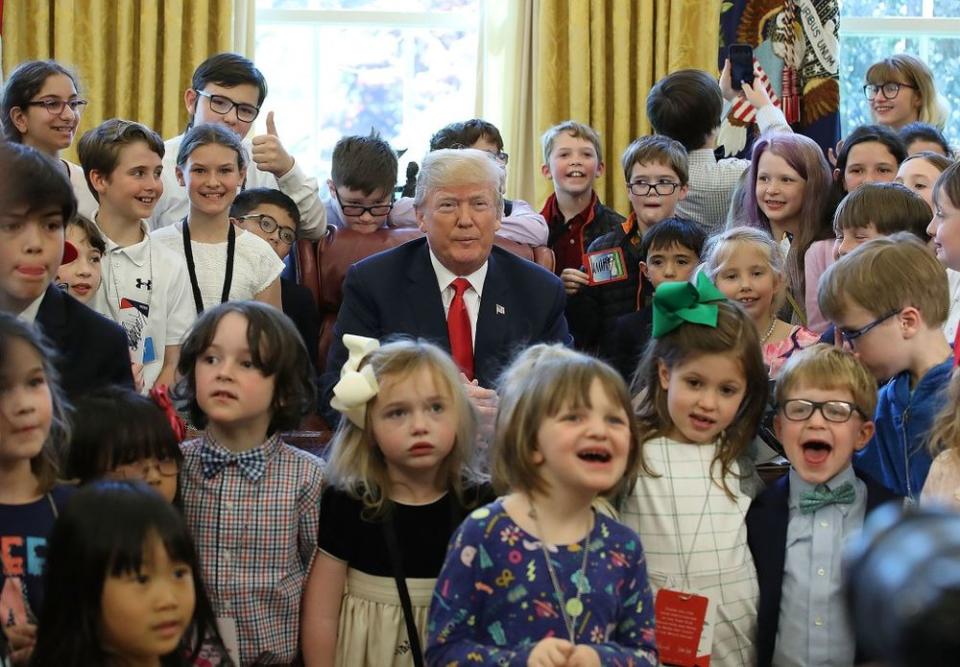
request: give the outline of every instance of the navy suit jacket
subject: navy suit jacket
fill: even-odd
[[[426,238],[420,238],[360,261],[348,270],[343,287],[343,297],[321,386],[321,412],[332,426],[338,422],[339,414],[328,407],[333,387],[339,379],[340,370],[348,355],[342,341],[344,332],[385,340],[392,335],[403,335],[425,339],[449,351],[450,347],[446,318],[436,275],[431,262]],[[474,346],[474,364],[476,379],[481,386],[492,387],[501,371],[518,351],[534,343],[548,342],[572,343],[564,313],[566,299],[561,280],[544,268],[493,245],[488,261],[488,268],[482,292]]]
[[[757,667],[771,667],[778,628],[789,516],[789,475],[785,475],[761,493],[752,503],[747,514],[748,542],[757,570],[760,595],[758,610]],[[902,499],[868,477],[854,471],[858,478],[865,483],[867,492],[866,516],[883,503]],[[862,656],[857,652],[857,663],[862,662]]]
[[[318,343],[320,328],[319,316],[316,304],[309,289],[281,276],[281,294],[282,310],[294,323],[307,349],[308,355],[315,370],[317,366]]]
[[[58,353],[55,365],[60,375],[60,385],[68,397],[74,398],[92,389],[110,385],[121,385],[134,389],[129,351],[125,334],[120,326],[97,313],[52,284],[47,289],[34,322],[47,338]]]

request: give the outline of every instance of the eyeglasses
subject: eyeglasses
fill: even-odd
[[[653,184],[640,181],[627,183],[631,193],[637,196],[648,196],[652,191],[661,196],[665,196],[673,194],[680,185],[676,182],[663,181]]]
[[[155,468],[161,476],[168,477],[177,475],[179,471],[179,463],[173,458],[162,459],[161,460],[151,458],[132,463],[116,465],[114,471],[117,475],[125,479],[140,480],[145,480],[151,469]]]
[[[243,122],[253,122],[258,116],[260,112],[260,108],[252,105],[241,103],[237,103],[230,99],[224,96],[208,93],[204,91],[194,90],[199,95],[208,98],[210,109],[217,114],[224,115],[228,114],[232,109],[236,108],[237,119]]]
[[[509,156],[506,152],[500,151],[493,151],[481,149],[477,150],[481,150],[489,155],[500,165],[505,166],[508,164]],[[462,144],[454,144],[449,148],[460,150],[471,148],[473,147]]]
[[[278,236],[280,240],[286,244],[291,245],[296,241],[296,233],[292,228],[279,224],[273,217],[263,214],[251,214],[242,216],[237,219],[243,220],[256,219],[260,228],[266,233],[270,234],[279,229]]]
[[[793,421],[804,421],[811,417],[815,410],[819,410],[821,414],[827,421],[835,423],[846,423],[855,412],[860,414],[864,419],[868,418],[859,407],[852,403],[838,400],[821,402],[817,402],[804,399],[788,399],[780,406],[780,410],[787,419]]]
[[[348,216],[357,217],[362,216],[365,212],[369,212],[371,216],[376,217],[384,216],[390,213],[395,203],[383,204],[379,204],[371,206],[366,206],[350,204],[344,204],[341,199],[338,191],[334,190],[337,200],[344,215]]]
[[[865,97],[869,100],[875,98],[878,92],[881,92],[883,97],[888,100],[896,99],[902,87],[913,89],[918,87],[909,84],[894,82],[886,82],[878,85],[874,84],[868,84],[863,87]]]
[[[889,319],[900,313],[901,309],[898,308],[887,313],[864,326],[859,329],[853,330],[839,328],[839,332],[844,341],[849,344],[853,345],[855,341],[866,334],[873,329]]]
[[[79,115],[88,103],[88,100],[78,99],[73,99],[66,101],[59,99],[43,99],[45,100],[29,101],[23,106],[37,106],[45,108],[47,112],[54,116],[59,116],[68,105],[72,113]]]

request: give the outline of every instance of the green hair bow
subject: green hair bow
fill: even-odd
[[[663,282],[656,290],[653,300],[653,325],[652,334],[654,338],[659,338],[672,331],[685,322],[716,328],[718,318],[718,310],[717,302],[726,300],[725,295],[718,290],[702,270],[697,277],[696,285],[686,282]]]

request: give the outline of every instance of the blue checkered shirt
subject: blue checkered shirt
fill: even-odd
[[[291,664],[297,653],[301,593],[316,549],[323,464],[314,456],[285,444],[277,434],[252,451],[260,451],[266,464],[264,473],[253,482],[239,465],[228,465],[211,477],[204,477],[201,449],[210,448],[215,457],[235,456],[208,436],[182,444],[184,458],[181,477],[184,514],[198,547],[204,581],[217,616],[234,618],[237,623],[241,664]]]

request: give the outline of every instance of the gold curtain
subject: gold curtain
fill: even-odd
[[[194,68],[208,56],[231,48],[233,37],[233,0],[4,0],[2,60],[5,77],[18,64],[27,60],[52,58],[74,70],[79,76],[82,96],[90,102],[82,117],[77,136],[107,118],[118,117],[139,121],[151,127],[166,138],[180,133],[187,122],[182,92],[188,87]],[[76,162],[76,142],[63,156]]]
[[[633,139],[651,132],[645,111],[646,96],[653,84],[669,72],[685,68],[698,68],[717,74],[720,0],[540,0],[538,20],[539,35],[535,76],[534,118],[538,133],[567,118],[587,123],[600,133],[607,174],[595,185],[602,202],[624,214],[630,210],[619,162],[622,152]],[[537,185],[535,208],[551,193],[550,182],[540,178]]]

